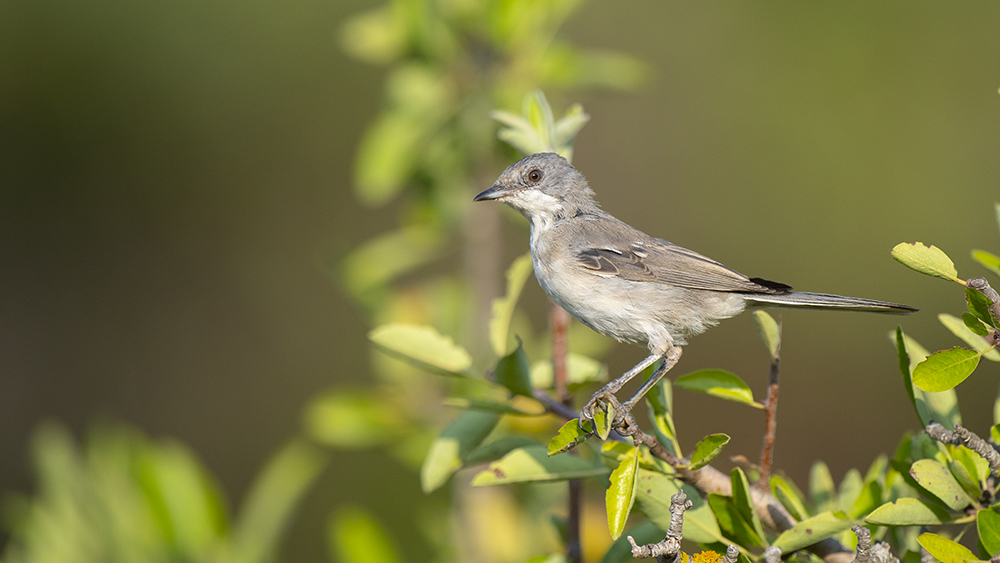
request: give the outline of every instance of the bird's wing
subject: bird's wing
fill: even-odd
[[[660,239],[653,238],[622,223],[618,222],[624,228],[599,228],[587,229],[578,241],[576,252],[577,263],[586,271],[595,275],[621,278],[629,281],[659,283],[694,289],[731,292],[770,293],[785,293],[791,290],[790,286],[757,278],[750,278],[700,254]],[[596,227],[605,225],[590,225]]]

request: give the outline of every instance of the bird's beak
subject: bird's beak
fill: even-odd
[[[498,199],[504,197],[507,193],[505,187],[500,184],[494,184],[493,186],[475,196],[473,202]]]

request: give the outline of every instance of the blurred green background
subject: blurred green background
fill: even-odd
[[[339,28],[346,17],[378,4],[352,0],[172,2],[6,0],[0,4],[0,448],[0,491],[31,491],[27,441],[39,422],[53,417],[80,431],[97,418],[129,421],[154,436],[174,436],[191,445],[235,502],[263,461],[300,427],[301,409],[310,396],[332,385],[365,386],[369,359],[363,315],[338,286],[329,265],[395,219],[393,207],[375,210],[358,205],[351,191],[353,157],[359,137],[380,107],[382,70],[350,59],[340,49]],[[578,100],[592,117],[577,141],[574,163],[588,177],[605,209],[634,226],[722,261],[737,270],[811,290],[904,302],[923,310],[907,318],[785,311],[781,400],[775,464],[803,483],[812,460],[825,458],[835,476],[893,449],[901,432],[918,426],[902,388],[888,332],[898,324],[933,351],[958,343],[933,317],[963,310],[962,296],[895,263],[887,253],[896,242],[917,240],[938,245],[953,257],[963,278],[985,273],[967,255],[971,247],[1000,250],[992,204],[1000,198],[1000,4],[920,2],[754,3],[588,2],[562,31],[580,46],[621,50],[645,61],[653,72],[637,94],[583,93],[552,98],[557,113]],[[375,453],[338,453],[294,525],[289,552],[320,557],[322,523],[332,505],[354,501],[371,506],[390,529],[409,533],[421,494],[412,474]],[[768,360],[749,315],[693,339],[678,370],[718,367],[737,372],[763,394]],[[763,422],[756,411],[722,409],[710,398],[678,396],[676,417],[692,436],[724,431],[734,437],[727,451],[756,459]],[[958,390],[967,426],[980,431],[990,425],[997,384],[992,363]],[[524,221],[514,217],[504,225],[506,257],[527,249]],[[644,352],[621,345],[608,358],[612,373],[629,368]],[[542,293],[532,281],[524,298],[541,305]],[[469,199],[487,185],[469,185]]]

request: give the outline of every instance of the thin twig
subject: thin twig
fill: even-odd
[[[756,484],[756,488],[762,491],[766,491],[770,489],[769,475],[772,464],[776,434],[776,414],[779,392],[779,380],[780,350],[775,350],[770,363],[768,396],[765,411],[765,430],[762,448],[759,477]],[[781,327],[780,318],[778,324],[779,336]]]
[[[572,398],[568,390],[568,379],[567,364],[568,344],[567,337],[570,318],[568,313],[555,303],[551,301],[549,318],[552,337],[552,353],[553,375],[555,390],[559,403],[572,410]],[[582,550],[580,540],[580,528],[582,513],[582,482],[578,480],[569,480],[568,487],[567,533],[566,542],[566,557],[567,563],[582,563]]]
[[[928,424],[925,430],[928,435],[938,441],[955,445],[963,445],[976,453],[988,462],[993,474],[1000,476],[1000,455],[994,447],[974,433],[958,424],[954,424],[954,431],[948,431],[939,423],[933,422]]]

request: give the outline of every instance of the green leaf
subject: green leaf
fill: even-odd
[[[672,384],[670,378],[663,378],[660,383],[653,387],[647,395],[647,406],[650,419],[653,423],[655,432],[659,442],[679,459],[683,457],[681,451],[672,415],[673,408],[672,391]]]
[[[917,539],[918,543],[930,554],[937,560],[943,563],[978,563],[979,559],[967,548],[955,542],[938,535],[929,532],[920,534]]]
[[[715,493],[709,493],[707,498],[709,506],[717,521],[721,532],[725,537],[729,538],[739,545],[761,547],[765,542],[756,532],[753,525],[747,522],[741,515],[733,498]],[[727,540],[723,543],[731,543]]]
[[[867,516],[864,521],[868,524],[892,526],[908,526],[937,525],[950,522],[951,518],[944,509],[925,500],[905,497],[892,502],[884,504]]]
[[[921,459],[912,464],[910,473],[919,485],[935,496],[951,509],[957,511],[963,509],[974,502],[968,495],[946,467],[936,460],[928,459]]]
[[[958,408],[957,395],[953,389],[935,393],[927,393],[913,386],[911,375],[913,369],[930,355],[927,350],[897,327],[894,340],[896,344],[899,357],[899,366],[903,376],[905,389],[910,397],[922,426],[926,426],[932,421],[936,421],[947,427],[951,427],[962,422]]]
[[[847,512],[848,516],[853,519],[858,519],[874,510],[881,504],[882,498],[882,488],[878,482],[873,480],[865,483],[860,492]]]
[[[912,243],[901,243],[895,246],[891,252],[892,257],[909,268],[924,274],[952,281],[958,281],[957,272],[951,259],[941,250],[933,245],[929,247],[919,242]]]
[[[842,511],[832,512],[827,511],[802,521],[779,535],[773,545],[781,548],[783,553],[790,553],[816,543],[850,528],[852,523]]]
[[[491,345],[497,357],[503,357],[507,354],[509,338],[509,328],[515,307],[526,281],[532,271],[532,266],[530,252],[514,260],[506,272],[507,286],[505,297],[495,299],[492,305],[492,317],[489,323],[489,334]]]
[[[538,445],[536,441],[525,436],[505,436],[488,443],[482,444],[476,447],[463,457],[463,466],[467,466],[494,461],[501,458],[515,449],[530,446],[534,446]]]
[[[1000,514],[991,508],[977,511],[976,520],[977,528],[979,539],[988,553],[992,555],[1000,552]]]
[[[852,468],[846,472],[838,490],[837,505],[841,511],[847,512],[851,508],[863,489],[864,484],[859,470]]]
[[[292,441],[270,459],[254,481],[240,509],[232,534],[232,561],[270,561],[280,544],[283,534],[291,522],[295,507],[327,463],[327,457],[321,450],[301,441]]]
[[[991,346],[980,336],[976,334],[966,326],[967,323],[957,317],[946,314],[938,314],[939,321],[955,335],[978,352],[984,357],[993,361],[1000,361],[1000,351],[998,351]]]
[[[638,545],[645,545],[651,543],[656,543],[664,538],[664,533],[655,523],[650,520],[645,520],[629,529],[628,537],[632,537]],[[599,563],[635,563],[631,553],[631,546],[626,537],[621,537],[613,543]]]
[[[816,461],[813,465],[810,471],[809,484],[810,497],[815,507],[817,512],[830,511],[836,510],[835,485],[827,465],[821,461]]]
[[[575,418],[565,423],[554,437],[550,441],[547,448],[547,455],[552,456],[568,451],[586,440],[593,435],[593,431],[588,431],[581,428],[579,423],[579,419]],[[591,422],[585,422],[587,427],[592,427]]]
[[[957,347],[950,350],[945,350],[934,353],[914,368],[913,373],[913,384],[922,390],[929,392],[940,392],[952,389],[972,374],[979,362],[980,354],[973,350]]]
[[[745,404],[759,408],[764,408],[760,403],[754,402],[752,392],[747,384],[740,378],[734,374],[727,371],[716,369],[707,369],[698,371],[679,377],[673,384],[678,387]]]
[[[697,443],[691,457],[688,470],[692,471],[701,468],[709,463],[721,452],[723,448],[731,439],[728,435],[719,433],[707,436]]]
[[[808,513],[801,492],[790,482],[778,475],[771,475],[771,487],[772,493],[796,520],[802,521],[808,517]]]
[[[980,497],[982,492],[978,480],[970,470],[963,462],[956,458],[948,461],[947,469],[969,497],[971,499],[975,499]]]
[[[387,324],[375,328],[369,334],[369,339],[381,350],[393,356],[400,358],[425,370],[437,373],[463,375],[472,365],[472,358],[465,349],[454,343],[451,337],[442,335],[432,327],[424,325],[398,324]]]
[[[490,434],[500,419],[500,415],[491,412],[470,410],[461,412],[458,416],[431,445],[421,468],[421,485],[424,492],[434,491],[447,482],[451,475],[463,466],[463,460],[472,451]]]
[[[310,437],[326,445],[341,448],[361,448],[370,447],[391,441],[398,436],[401,419],[391,404],[382,397],[369,393],[337,391],[322,394],[309,403],[305,413],[306,427]]]
[[[639,511],[644,514],[662,530],[669,529],[671,513],[669,509],[672,496],[682,489],[692,503],[692,508],[684,512],[684,539],[701,544],[726,541],[722,535],[719,526],[711,509],[696,490],[672,477],[640,467],[637,473],[637,496],[636,503]]]
[[[962,320],[966,327],[976,335],[982,337],[989,335],[989,331],[985,324],[976,316],[968,312],[962,312]]]
[[[486,399],[463,397],[447,397],[442,402],[444,405],[464,410],[471,410],[488,411],[496,413],[509,414],[517,416],[542,416],[548,413],[544,406],[539,403],[531,401],[523,401],[517,402],[517,405],[507,402],[495,401]],[[528,408],[532,406],[536,408]]]
[[[1000,276],[1000,257],[997,256],[989,252],[981,250],[973,250],[972,255],[973,259],[994,273]]]
[[[731,474],[732,498],[735,506],[740,517],[746,522],[751,525],[754,532],[761,542],[756,545],[766,545],[763,527],[755,508],[754,505],[749,484],[745,473],[738,467],[732,470]]]
[[[606,493],[606,506],[609,529],[612,539],[617,539],[623,531],[628,517],[636,498],[636,475],[638,468],[638,448],[633,448],[631,454],[626,457],[611,474],[609,487]]]
[[[329,535],[331,553],[336,560],[355,563],[395,563],[402,560],[399,551],[392,538],[370,513],[359,507],[339,507],[330,522]]]
[[[970,287],[966,287],[966,295],[967,307],[970,313],[980,319],[986,324],[993,327],[1000,325],[1000,319],[995,318],[991,309],[993,304],[991,300],[979,291]]]
[[[472,481],[472,486],[485,486],[524,482],[543,482],[582,478],[609,474],[605,467],[596,466],[576,456],[548,456],[545,446],[538,445],[520,448],[513,450],[499,460],[489,464],[488,468],[475,476]]]
[[[615,414],[612,403],[602,402],[599,407],[594,413],[594,418],[593,423],[598,437],[602,440],[606,440],[610,434]]]
[[[755,320],[761,337],[769,351],[772,358],[777,358],[780,350],[780,326],[771,315],[762,310],[756,310],[754,313]]]
[[[508,355],[498,361],[495,372],[496,381],[516,395],[533,396],[528,359],[521,343],[519,341],[516,349]]]

